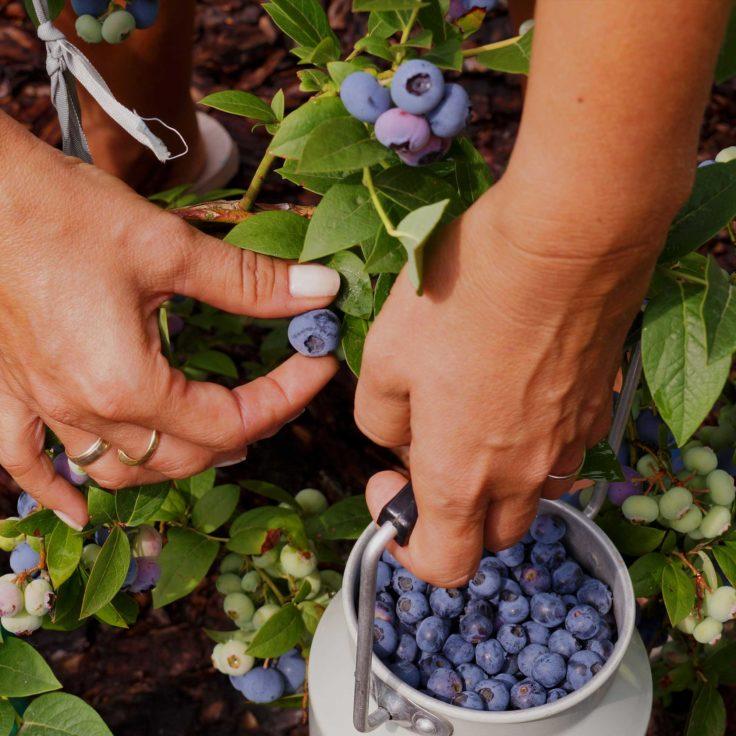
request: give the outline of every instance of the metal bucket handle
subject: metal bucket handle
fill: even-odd
[[[409,481],[381,511],[377,520],[378,529],[366,546],[361,560],[358,609],[357,642],[353,718],[354,727],[361,733],[372,731],[393,717],[391,711],[380,703],[376,710],[369,713],[369,701],[372,679],[371,667],[373,652],[373,615],[376,590],[377,564],[390,541],[394,540],[401,546],[405,546],[417,521],[418,513],[412,486]],[[615,411],[609,434],[609,443],[616,454],[620,448],[642,369],[641,348],[638,342],[632,355]],[[446,721],[414,705],[412,717],[413,730],[424,734],[452,734],[452,726]],[[608,481],[597,481],[593,494],[583,513],[589,519],[594,519],[603,505],[608,488]]]

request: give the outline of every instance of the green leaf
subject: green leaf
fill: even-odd
[[[232,536],[226,545],[227,549],[230,551],[245,555],[259,555],[266,551],[266,544],[269,537],[269,532],[262,528],[249,528],[240,531]]]
[[[8,701],[4,700],[0,702],[0,736],[13,736],[16,717],[16,711]]]
[[[422,291],[423,267],[423,257],[424,247],[435,229],[440,222],[450,200],[446,199],[434,204],[422,207],[409,213],[396,227],[397,234],[399,239],[406,249],[408,258],[408,273],[410,281],[420,295]]]
[[[151,521],[157,513],[165,501],[171,486],[168,481],[156,484],[140,486],[119,491],[113,496],[115,503],[116,514],[117,520],[129,526],[136,526]]]
[[[690,614],[695,604],[696,596],[695,585],[691,576],[683,569],[679,563],[670,562],[662,571],[662,592],[664,601],[671,624],[675,626]]]
[[[217,374],[232,378],[238,378],[238,373],[237,368],[231,357],[224,353],[214,350],[205,350],[192,355],[186,362],[187,366],[195,369]]]
[[[487,191],[493,183],[493,178],[489,167],[484,158],[467,137],[460,137],[454,141],[449,154],[454,165],[452,179],[458,195],[465,206],[469,207]]]
[[[339,87],[347,77],[356,72],[371,66],[371,63],[367,60],[359,57],[351,62],[343,61],[333,61],[327,64],[327,69],[330,77],[335,83]]]
[[[373,306],[373,295],[370,277],[364,270],[364,263],[355,253],[348,251],[342,251],[335,254],[324,264],[339,272],[341,277],[341,287],[333,305],[347,314],[357,317],[370,317]]]
[[[233,514],[237,506],[240,493],[239,487],[234,484],[225,484],[227,485],[216,486],[201,498],[194,507],[192,515],[193,526],[204,533],[211,533],[224,524]]]
[[[736,543],[729,542],[724,544],[715,546],[712,549],[713,554],[724,575],[732,586],[736,586]]]
[[[241,630],[237,629],[226,631],[221,631],[207,628],[203,628],[205,634],[213,641],[220,643],[226,643],[232,639]]]
[[[352,11],[355,12],[386,11],[407,10],[412,10],[420,6],[422,0],[353,0]]]
[[[709,681],[714,680],[721,684],[736,684],[736,668],[732,667],[736,657],[736,642],[724,642],[712,649],[708,654],[702,666],[704,672]]]
[[[325,86],[329,84],[329,76],[320,70],[316,69],[303,69],[296,72],[300,81],[300,85],[299,89],[304,92],[317,92],[322,91]]]
[[[719,53],[715,73],[715,79],[716,83],[721,83],[736,75],[736,7],[731,12],[724,40]]]
[[[435,64],[440,68],[457,71],[462,71],[463,59],[460,38],[453,37],[435,45],[422,59]]]
[[[330,507],[319,516],[320,529],[319,536],[324,539],[335,540],[352,540],[357,539],[371,522],[371,516],[363,495],[358,495],[341,500]]]
[[[181,490],[187,493],[195,499],[201,498],[205,493],[214,487],[216,475],[216,468],[211,468],[201,473],[186,479],[176,481],[176,486]]]
[[[716,235],[736,214],[736,160],[697,169],[693,189],[689,198],[674,219],[670,228],[665,247],[659,259],[660,263],[673,263],[688,253],[695,250]]]
[[[507,73],[528,74],[531,57],[533,34],[533,28],[517,40],[511,38],[507,45],[478,54],[475,58],[479,64],[493,70]]]
[[[314,635],[320,620],[324,612],[324,607],[313,601],[305,601],[299,604],[299,608],[303,622],[305,628],[310,635]]]
[[[347,315],[343,321],[341,341],[341,345],[348,365],[352,372],[359,377],[362,359],[363,349],[369,328],[369,321]]]
[[[355,42],[355,49],[359,51],[364,51],[371,55],[385,60],[391,62],[394,60],[395,46],[391,45],[383,38],[371,36],[367,36]]]
[[[384,207],[390,207],[399,219],[424,206],[432,205],[443,199],[450,199],[450,204],[442,219],[442,223],[449,223],[453,218],[462,214],[464,208],[456,196],[455,188],[448,182],[420,169],[399,165],[379,172],[374,178],[374,184]]]
[[[113,736],[111,732],[96,711],[78,697],[64,693],[53,693],[36,698],[28,707],[23,716],[23,725],[18,736]]]
[[[707,283],[702,306],[702,317],[705,324],[709,362],[717,361],[722,358],[729,357],[736,351],[736,292],[730,281],[729,276],[718,264],[713,257],[709,255],[705,273]]]
[[[83,537],[65,524],[58,524],[47,540],[46,546],[47,566],[54,588],[58,589],[75,571],[81,558],[83,543]]]
[[[380,227],[380,220],[371,201],[368,190],[363,185],[337,184],[328,191],[315,210],[310,221],[300,261],[308,261],[324,257],[348,248],[372,237]]]
[[[279,28],[301,46],[310,47],[316,47],[326,38],[334,39],[335,43],[339,43],[331,29],[325,12],[317,0],[272,0],[262,6]]]
[[[248,490],[259,495],[279,503],[283,503],[296,510],[300,509],[294,498],[289,492],[278,486],[269,482],[254,480],[247,480],[242,482],[242,486]]]
[[[293,604],[287,604],[269,619],[262,626],[256,633],[248,649],[248,653],[252,656],[260,658],[271,658],[280,656],[298,643],[304,631],[304,624],[299,611]]]
[[[373,296],[374,304],[374,316],[377,317],[390,293],[392,287],[396,279],[395,274],[385,273],[381,273],[377,279]]]
[[[642,557],[634,562],[629,569],[629,573],[634,589],[634,593],[636,597],[648,597],[656,595],[660,592],[661,588],[662,573],[668,563],[666,556],[658,552],[652,552]]]
[[[302,63],[310,63],[316,66],[324,66],[331,61],[339,59],[340,53],[340,47],[339,43],[333,35],[322,39],[317,45],[312,48],[304,47],[300,49],[292,49],[292,53],[299,56]]]
[[[152,520],[153,521],[183,521],[187,512],[187,501],[184,495],[176,487],[171,487],[161,507]]]
[[[285,97],[283,89],[279,89],[274,95],[271,101],[271,108],[278,121],[283,120],[285,109]]]
[[[51,534],[53,530],[60,522],[58,518],[51,509],[42,509],[31,514],[20,520],[16,521],[16,527],[22,533],[33,536],[45,536]]]
[[[604,439],[591,448],[586,451],[584,463],[579,473],[579,477],[594,480],[623,481],[624,477],[617,457],[607,440]]]
[[[269,104],[249,92],[237,91],[222,91],[213,93],[204,97],[199,103],[228,113],[253,119],[266,123],[277,122],[277,117]]]
[[[700,313],[704,290],[695,284],[671,282],[666,289],[652,297],[644,313],[642,336],[643,365],[647,383],[660,414],[672,431],[679,446],[683,445],[697,429],[718,398],[728,375],[731,359],[727,357],[708,363],[706,331]]]
[[[118,593],[111,602],[107,604],[95,613],[95,618],[109,625],[121,628],[127,628],[131,625],[136,622],[139,612],[139,607],[136,601],[129,595],[122,593]]]
[[[665,538],[666,531],[654,527],[633,525],[623,518],[617,509],[613,512],[601,514],[596,521],[611,539],[623,555],[641,556],[658,548]]]
[[[407,260],[406,252],[399,240],[389,235],[382,225],[372,239],[361,244],[364,253],[366,258],[365,269],[368,274],[398,274]]]
[[[48,4],[49,18],[53,21],[58,17],[64,8],[65,0],[49,0]],[[25,9],[34,25],[34,26],[38,27],[39,24],[37,16],[31,0],[23,0]]]
[[[298,513],[290,508],[266,506],[249,510],[237,517],[231,526],[231,540],[227,547],[237,552],[238,539],[243,532],[249,532],[253,530],[258,530],[263,532],[282,531],[288,536],[290,542],[299,549],[307,549],[308,541],[302,520]],[[256,539],[252,534],[249,539]]]
[[[352,117],[339,117],[322,122],[310,134],[304,146],[298,168],[299,173],[345,172],[354,171],[380,163],[390,156],[390,150],[371,138],[368,130],[364,124]]]
[[[331,187],[338,183],[351,184],[360,184],[360,172],[347,173],[339,172],[327,172],[318,174],[302,173],[297,171],[298,161],[291,159],[285,161],[283,166],[275,171],[283,178],[297,184],[301,187],[313,192],[323,195],[327,193]]]
[[[285,117],[271,143],[269,150],[271,154],[287,159],[299,159],[309,136],[314,129],[327,120],[350,116],[338,97],[318,97],[307,102]]]
[[[84,593],[85,583],[80,570],[76,570],[72,576],[56,591],[57,595],[55,605],[50,618],[44,622],[43,627],[51,630],[70,631],[80,627],[83,623],[80,618],[81,605]]]
[[[227,234],[224,240],[229,243],[238,247],[271,256],[287,259],[298,259],[303,247],[309,221],[305,218],[293,212],[276,210],[258,213],[238,224]]]
[[[127,537],[120,527],[114,527],[104,544],[93,566],[86,586],[81,608],[80,617],[85,618],[97,612],[113,599],[120,590],[124,582],[130,566],[131,555],[129,542]]]
[[[62,686],[41,655],[29,644],[23,640],[15,637],[8,637],[0,647],[0,697],[26,697],[58,689]]]
[[[187,595],[194,590],[210,569],[220,548],[218,543],[191,529],[173,528],[168,531],[168,542],[164,547],[159,560],[162,574],[158,584],[153,591],[153,603],[155,608],[160,608]]]
[[[13,538],[17,537],[22,533],[18,527],[18,523],[19,519],[4,519],[0,521],[0,537],[7,538]]]
[[[724,736],[726,729],[726,710],[722,697],[716,688],[711,685],[704,685],[696,697],[691,707],[685,736]]]

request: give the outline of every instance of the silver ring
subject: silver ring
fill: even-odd
[[[567,480],[572,479],[577,477],[582,469],[585,463],[587,452],[584,448],[582,459],[576,470],[571,473],[563,475],[548,474],[547,478],[555,480]]]
[[[93,463],[105,454],[110,447],[110,443],[101,438],[98,438],[87,450],[76,456],[66,455],[69,461],[81,467],[87,466]]]

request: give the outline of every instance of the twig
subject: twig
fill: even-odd
[[[264,182],[271,168],[275,161],[276,157],[267,150],[255,172],[248,188],[240,202],[240,207],[246,212],[250,211],[253,207]]]

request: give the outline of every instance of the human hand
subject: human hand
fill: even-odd
[[[295,355],[267,376],[232,390],[214,384],[189,381],[162,356],[157,323],[157,309],[173,292],[190,296],[227,311],[267,318],[287,316],[327,305],[339,289],[339,274],[321,266],[293,265],[235,248],[201,233],[141,198],[121,182],[95,168],[66,157],[38,141],[6,117],[0,115],[0,150],[7,165],[0,188],[0,211],[4,223],[0,265],[0,462],[24,490],[79,529],[88,519],[84,496],[58,475],[44,452],[44,424],[60,438],[70,456],[80,454],[100,436],[132,457],[142,456],[154,428],[161,433],[160,445],[152,458],[141,467],[125,467],[112,449],[86,469],[101,486],[112,489],[192,475],[214,465],[243,459],[247,444],[271,434],[295,417],[334,374],[338,365],[333,357],[314,359]]]

